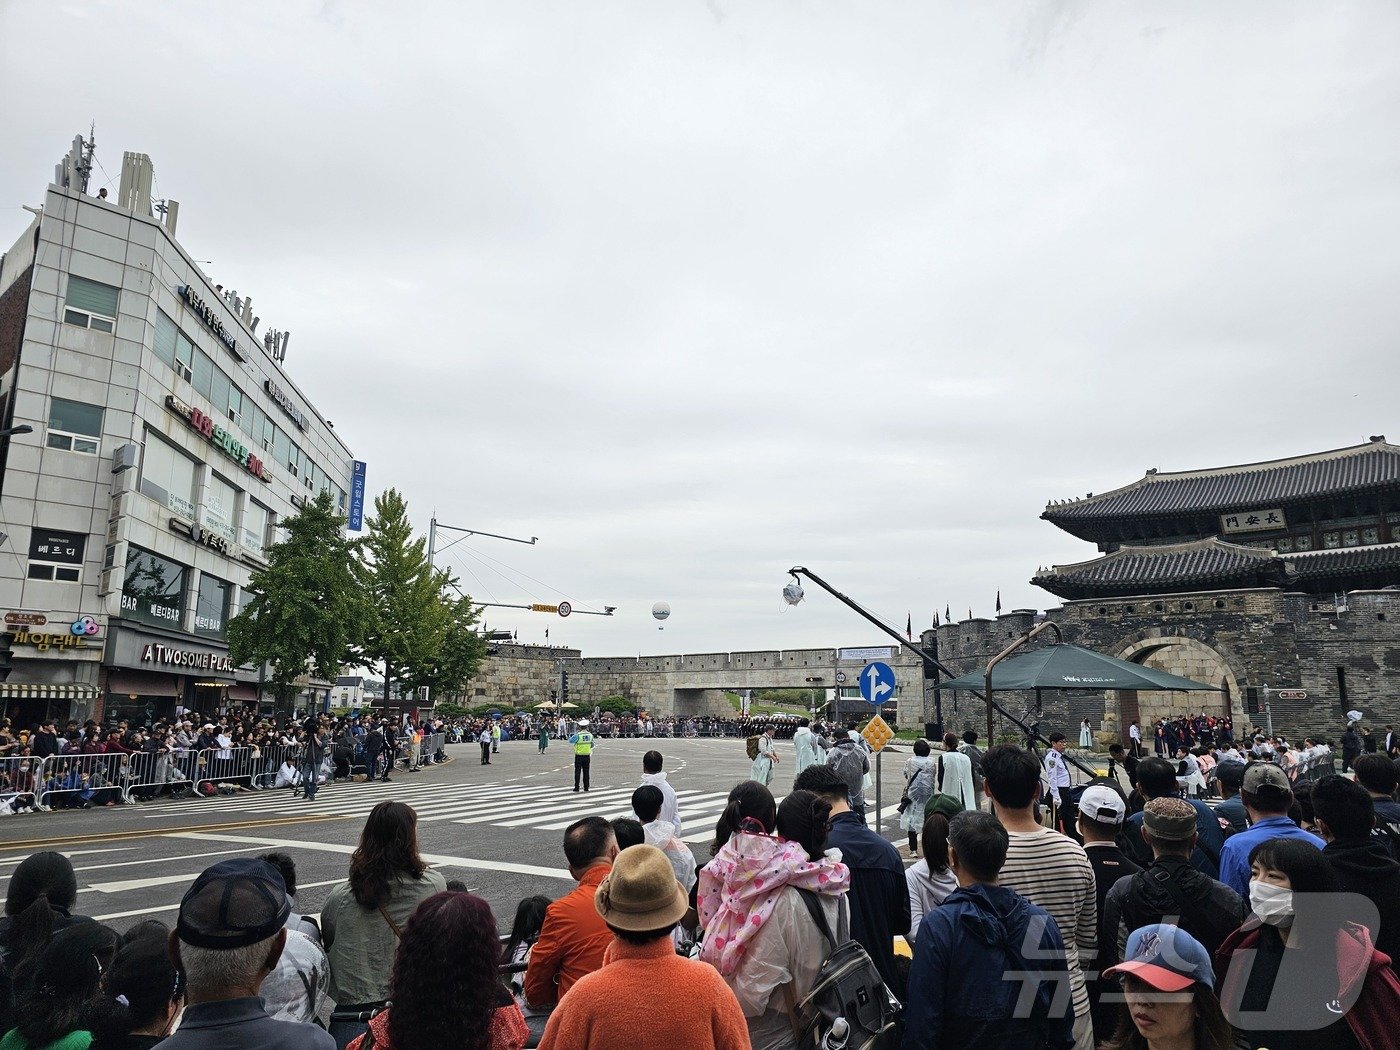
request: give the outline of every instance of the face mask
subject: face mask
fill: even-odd
[[[1263,923],[1278,927],[1287,927],[1292,925],[1295,916],[1292,890],[1282,888],[1257,880],[1251,880],[1250,885],[1251,910]]]

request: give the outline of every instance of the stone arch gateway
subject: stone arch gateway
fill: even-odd
[[[1125,729],[1128,722],[1137,719],[1144,728],[1144,744],[1151,748],[1151,740],[1147,728],[1159,718],[1169,718],[1202,711],[1219,716],[1228,715],[1238,727],[1248,722],[1244,711],[1242,683],[1234,668],[1240,663],[1196,638],[1150,630],[1124,640],[1114,654],[1119,658],[1220,687],[1222,693],[1118,690],[1109,695],[1106,714]]]

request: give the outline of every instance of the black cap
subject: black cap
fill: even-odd
[[[233,949],[250,945],[269,938],[284,926],[291,910],[283,879],[275,867],[260,859],[238,858],[220,862],[206,869],[182,898],[177,925],[179,939],[190,946],[211,949]]]

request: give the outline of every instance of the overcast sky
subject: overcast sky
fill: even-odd
[[[927,627],[936,609],[990,616],[998,588],[1005,609],[1057,604],[1028,581],[1038,566],[1093,558],[1094,548],[1037,519],[1048,500],[1110,489],[1144,474],[1274,458],[1400,435],[1394,412],[1400,275],[1400,9],[1392,2],[1015,3],[461,2],[0,0],[0,239],[16,238],[73,135],[96,121],[100,185],[116,186],[123,149],[150,154],[160,195],[181,201],[179,239],[215,280],[253,296],[265,324],[292,330],[287,371],[369,467],[370,490],[398,486],[423,530],[433,510],[446,523],[540,540],[536,547],[469,538],[443,557],[482,600],[617,605],[614,619],[487,611],[490,624],[604,655],[868,644],[879,635],[814,587],[796,610],[780,602],[787,567],[804,563],[891,621]],[[674,610],[661,633],[650,613],[660,599]]]

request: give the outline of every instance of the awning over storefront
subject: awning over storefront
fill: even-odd
[[[0,683],[0,699],[21,699],[92,700],[96,698],[98,692],[94,687],[86,685],[62,684]]]
[[[227,693],[227,697],[231,700],[252,702],[257,700],[257,691],[255,686],[239,683],[228,686]]]
[[[180,695],[180,690],[175,677],[152,673],[118,670],[114,670],[109,674],[108,687],[109,694],[128,695],[175,697]]]

